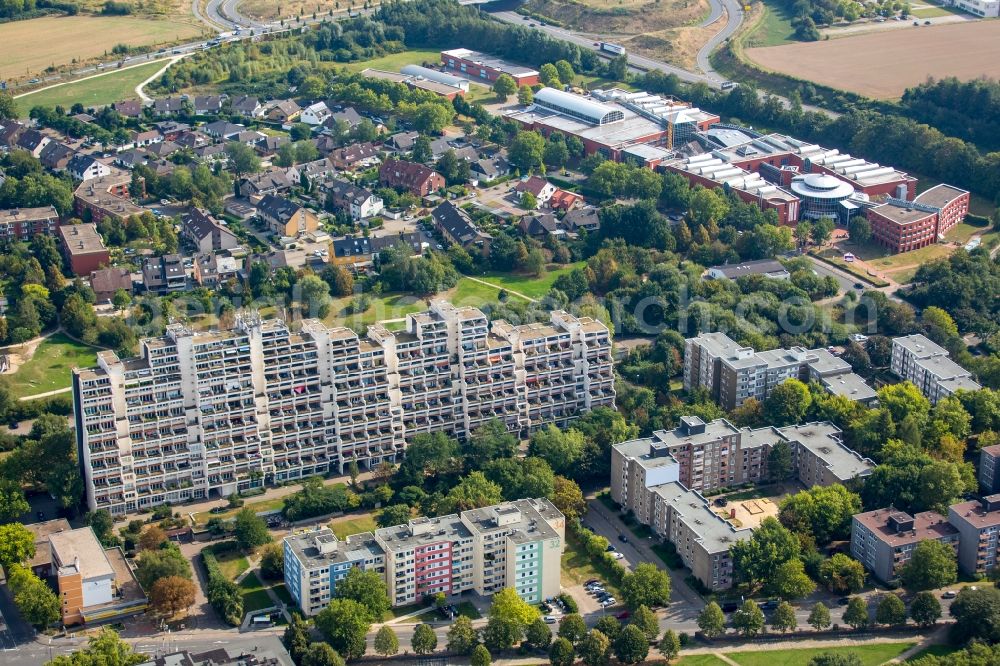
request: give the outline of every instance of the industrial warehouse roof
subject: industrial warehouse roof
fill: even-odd
[[[522,76],[537,75],[539,71],[526,67],[516,65],[504,60],[475,51],[464,48],[459,48],[450,50],[443,51],[442,55],[450,56],[467,60],[483,66],[487,67],[513,75]]]
[[[624,113],[620,107],[602,103],[590,98],[566,92],[554,88],[544,87],[533,96],[535,104],[569,115],[582,120],[588,120],[597,125],[624,120]]]

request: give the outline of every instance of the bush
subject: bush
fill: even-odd
[[[231,626],[240,626],[244,613],[243,600],[237,585],[222,574],[215,552],[226,552],[237,549],[235,542],[223,542],[210,549],[202,550],[202,562],[205,568],[207,581],[207,599],[219,615]]]
[[[559,601],[560,599],[566,607],[566,613],[579,613],[579,607],[577,603],[574,598],[570,595],[566,593],[563,593],[558,596]]]

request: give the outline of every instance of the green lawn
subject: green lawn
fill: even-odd
[[[274,511],[282,509],[284,502],[283,498],[274,498],[267,500],[263,500],[256,502],[247,502],[244,506],[251,509],[255,512]],[[207,511],[199,512],[194,515],[196,525],[205,525],[211,518],[232,519],[240,510],[240,508],[227,509],[225,512],[213,513]]]
[[[913,17],[922,19],[939,17],[953,15],[963,15],[963,13],[957,10],[927,3],[920,6],[916,6],[912,8],[910,13]]]
[[[944,657],[963,649],[962,646],[958,646],[943,644],[939,644],[935,645],[932,645],[922,650],[911,656],[907,661],[915,661],[928,656]]]
[[[425,301],[410,294],[388,294],[372,298],[368,309],[361,313],[348,314],[346,308],[354,297],[334,298],[330,315],[324,320],[328,325],[353,327],[360,326],[367,326],[379,321],[404,317],[408,314],[426,310],[428,306]]]
[[[814,656],[825,653],[842,654],[846,655],[851,654],[858,656],[864,666],[877,666],[885,663],[911,647],[915,643],[880,643],[876,644],[861,645],[848,648],[818,648],[724,653],[727,657],[743,666],[806,666]]]
[[[698,655],[682,656],[673,666],[724,666],[728,663],[712,654],[700,654]]]
[[[32,107],[39,106],[51,107],[61,105],[67,108],[80,101],[85,107],[108,104],[121,100],[136,97],[134,90],[136,86],[157,72],[166,62],[158,61],[116,71],[113,71],[81,81],[51,88],[26,95],[17,99],[18,108],[25,117]]]
[[[539,299],[548,293],[556,279],[561,275],[568,273],[577,268],[583,267],[586,262],[576,262],[553,270],[549,270],[541,277],[508,273],[502,273],[490,272],[480,278],[485,281],[504,289],[516,291],[530,298]]]
[[[339,539],[345,539],[347,536],[364,532],[372,531],[377,527],[373,513],[366,513],[361,515],[351,516],[331,522],[329,526],[334,532]]]
[[[250,573],[239,583],[239,587],[244,603],[244,611],[248,613],[273,606],[274,604],[257,575],[254,573]]]
[[[440,50],[430,49],[414,49],[369,60],[349,63],[343,66],[348,70],[354,72],[368,68],[394,72],[399,72],[402,67],[409,64],[415,64],[419,65],[424,62],[435,63],[440,63]]]
[[[472,603],[467,601],[464,601],[457,605],[457,614],[468,618],[471,620],[481,619],[481,615],[477,608]]]
[[[71,370],[75,367],[90,367],[96,365],[96,349],[75,341],[61,333],[57,333],[44,340],[37,348],[32,358],[9,377],[8,381],[13,397],[18,398],[71,387]]]
[[[464,276],[459,281],[455,288],[446,295],[448,299],[457,306],[468,306],[479,307],[487,303],[498,302],[499,298],[500,288],[474,281]],[[522,298],[513,294],[509,294],[509,298],[523,302]]]
[[[294,602],[284,583],[279,583],[271,587],[272,592],[284,603],[289,606],[293,606]]]
[[[617,598],[621,600],[620,589],[611,580],[604,562],[596,562],[590,558],[578,540],[571,534],[566,534],[565,546],[561,561],[562,580],[564,585],[579,585],[592,578],[598,578],[603,581],[606,589]]]
[[[759,26],[748,39],[748,46],[760,47],[777,46],[795,42],[794,33],[789,15],[784,7],[772,0],[764,0],[765,14]]]
[[[224,552],[214,552],[222,574],[230,580],[234,580],[239,575],[248,569],[249,565],[247,558],[238,550],[234,548]]]

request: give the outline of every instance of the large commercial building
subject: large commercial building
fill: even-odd
[[[891,371],[899,377],[916,385],[923,395],[933,404],[959,390],[977,391],[982,387],[971,378],[971,373],[950,359],[948,351],[920,333],[892,339]]]
[[[73,371],[75,426],[88,506],[121,515],[152,506],[232,493],[248,487],[342,470],[351,459],[366,467],[397,460],[410,437],[436,431],[461,438],[492,418],[500,418],[509,429],[524,433],[549,422],[559,425],[596,406],[614,406],[615,395],[609,330],[600,322],[554,310],[548,322],[515,326],[501,320],[490,322],[481,311],[436,300],[429,311],[408,315],[403,331],[372,324],[365,339],[346,328],[329,328],[315,320],[304,320],[297,331],[278,320],[262,320],[252,313],[239,316],[231,331],[196,332],[178,324],[168,326],[166,336],[141,340],[139,358],[121,359],[111,350],[98,353],[98,367]]]
[[[513,588],[526,602],[535,603],[558,594],[560,589],[560,565],[565,529],[565,517],[546,499],[522,499],[516,501],[434,518],[420,517],[403,524],[351,536],[342,542],[327,528],[288,537],[284,540],[285,582],[293,598],[306,615],[313,615],[326,606],[338,582],[354,567],[377,572],[384,578],[390,602],[394,606],[414,604],[439,593],[452,596],[471,591],[481,595],[490,595],[505,588]]]
[[[876,393],[862,378],[852,372],[851,366],[844,360],[821,348],[809,350],[799,347],[756,352],[752,348],[740,346],[722,332],[702,333],[685,341],[684,374],[684,387],[687,392],[701,387],[707,389],[714,400],[727,410],[735,409],[751,397],[762,402],[775,387],[790,378],[821,383],[830,394],[842,395],[859,402],[870,403],[876,398]]]
[[[888,583],[897,579],[901,568],[910,560],[913,551],[920,542],[927,540],[936,540],[950,545],[958,551],[959,531],[942,515],[932,511],[911,515],[889,508],[854,515],[852,521],[851,555],[861,562],[882,582]]]
[[[843,483],[870,474],[874,464],[842,444],[839,437],[840,431],[830,423],[815,423],[781,428],[739,429],[722,418],[707,424],[697,417],[688,415],[675,430],[657,431],[650,437],[623,442],[612,447],[611,480],[611,498],[660,536],[674,543],[685,564],[704,585],[716,590],[729,588],[733,582],[729,547],[737,540],[750,537],[751,529],[739,529],[715,513],[700,492],[765,479],[768,454],[779,442],[787,443],[791,450],[793,467],[800,481],[807,486]]]
[[[503,74],[509,75],[518,87],[523,86],[533,86],[539,84],[539,72],[530,68],[513,64],[498,58],[464,48],[441,51],[441,60],[446,68],[463,74],[473,80],[478,80],[491,85]]]
[[[873,241],[893,252],[904,252],[928,246],[943,239],[945,233],[957,224],[961,223],[967,214],[970,198],[969,192],[949,185],[941,184],[926,190],[910,201],[890,197],[884,204],[870,208],[867,212],[867,217],[871,224]]]
[[[73,625],[122,617],[145,611],[146,598],[121,548],[103,548],[90,526],[80,529],[57,531],[48,536],[51,559],[51,576],[56,579],[61,603],[61,620],[63,625]]]
[[[952,0],[951,5],[978,16],[986,18],[994,18],[1000,16],[1000,0]]]

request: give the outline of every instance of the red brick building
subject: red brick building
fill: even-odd
[[[74,207],[79,216],[89,215],[91,221],[96,223],[108,217],[118,220],[123,220],[128,217],[143,213],[145,209],[134,204],[130,198],[131,194],[142,197],[144,192],[130,193],[131,173],[115,170],[109,175],[85,181],[74,191]]]
[[[445,187],[445,180],[440,174],[424,165],[406,161],[388,159],[380,166],[379,179],[380,183],[395,188],[405,189],[416,196],[423,197]]]
[[[62,225],[59,229],[60,237],[63,251],[73,273],[79,276],[88,276],[92,273],[110,264],[110,254],[98,232],[95,224]]]
[[[53,206],[46,207],[0,210],[0,240],[29,240],[37,234],[43,234],[54,235],[59,223],[59,215]]]
[[[498,58],[464,48],[441,51],[441,59],[447,69],[463,74],[473,80],[479,80],[492,85],[500,75],[507,74],[512,78],[517,86],[534,86],[540,82],[539,72],[531,68],[515,65]]]
[[[928,246],[938,241],[949,230],[963,220],[968,211],[970,196],[968,192],[951,186],[942,184],[931,188],[909,201],[892,198],[886,203],[868,210],[867,216],[872,228],[872,237],[875,242],[895,253],[905,252]]]

